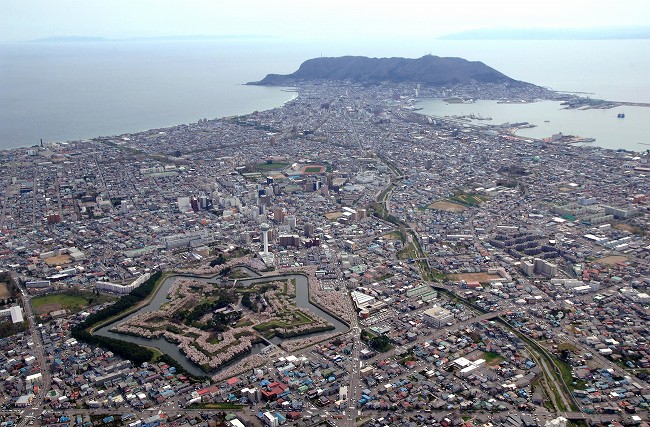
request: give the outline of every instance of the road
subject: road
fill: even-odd
[[[357,409],[357,401],[361,398],[360,391],[360,371],[363,363],[360,359],[359,354],[361,346],[360,334],[361,330],[356,316],[354,316],[350,332],[353,337],[353,348],[351,356],[350,379],[348,387],[348,403],[345,410],[347,417],[344,421],[346,426],[350,427],[354,427],[356,423],[356,418],[358,414]]]
[[[37,325],[31,304],[31,298],[24,288],[20,288],[21,292],[21,297],[23,302],[24,316],[25,320],[29,322],[29,328],[33,344],[32,349],[37,360],[43,379],[42,384],[39,388],[39,392],[35,396],[32,406],[36,408],[43,408],[46,393],[51,389],[51,373],[44,352],[44,347],[41,335]],[[23,417],[17,427],[24,427],[27,422],[27,417]],[[36,415],[40,416],[42,409],[40,409]]]

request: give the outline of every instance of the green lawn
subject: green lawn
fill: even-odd
[[[88,304],[88,300],[83,297],[64,294],[52,294],[50,295],[40,296],[32,299],[32,306],[37,309],[45,305],[52,304],[59,304],[62,308],[67,310],[84,307]]]
[[[309,166],[304,168],[304,173],[320,173],[322,169],[322,167],[320,166]]]
[[[488,364],[494,364],[498,363],[504,359],[497,353],[493,352],[484,352],[483,354],[483,358],[485,359]]]
[[[286,163],[261,163],[256,165],[255,164],[255,169],[259,171],[270,171],[281,170],[288,166],[290,164]]]
[[[450,200],[454,202],[460,203],[466,206],[474,207],[479,205],[487,199],[485,196],[476,195],[474,194],[461,193],[451,197]]]
[[[418,258],[418,253],[415,247],[412,243],[409,243],[400,250],[397,254],[397,258],[400,260],[409,259],[413,259]]]
[[[68,291],[62,293],[52,294],[35,297],[31,300],[32,306],[37,313],[41,309],[45,309],[44,310],[52,308],[53,310],[64,309],[71,311],[80,310],[88,306],[113,301],[117,298],[106,295],[95,295],[90,292],[80,291]]]

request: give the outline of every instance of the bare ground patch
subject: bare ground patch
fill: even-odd
[[[342,216],[343,214],[340,212],[329,212],[325,214],[325,217],[329,220],[335,220]]]
[[[443,200],[442,200],[431,203],[428,208],[444,211],[451,212],[462,212],[468,209],[464,206],[459,204]]]
[[[62,254],[60,255],[47,258],[44,260],[48,265],[53,266],[63,265],[68,264],[72,262],[72,258],[68,255],[66,254]]]
[[[623,256],[609,256],[597,260],[597,262],[608,265],[614,265],[620,262],[624,262],[628,260],[628,258]]]
[[[397,241],[397,240],[401,240],[401,236],[400,236],[399,232],[391,232],[381,236],[383,239]]]
[[[501,277],[498,275],[492,275],[485,272],[479,273],[472,273],[454,274],[450,275],[451,279],[456,281],[465,280],[466,282],[470,282],[489,283],[493,279],[498,279]]]
[[[6,284],[2,283],[0,283],[0,299],[5,299],[9,297],[10,296],[9,291]]]
[[[62,309],[62,305],[57,303],[48,303],[50,304],[45,304],[38,307],[33,310],[37,313],[35,314],[41,315],[53,312],[54,311],[60,310]]]

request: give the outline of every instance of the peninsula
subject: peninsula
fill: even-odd
[[[307,61],[291,76],[266,77],[263,84],[294,84],[298,95],[281,108],[122,135],[0,151],[0,300],[1,422],[8,427],[37,425],[98,427],[277,426],[397,427],[426,425],[494,427],[584,425],[646,425],[650,400],[650,239],[650,154],[570,144],[565,138],[533,139],[512,132],[528,123],[480,124],[454,117],[418,114],[420,99],[503,100],[512,104],[575,97],[516,81],[480,63],[430,56],[418,59],[319,58]]]
[[[325,57],[310,59],[302,63],[298,70],[289,75],[269,74],[261,81],[247,83],[255,85],[280,86],[322,80],[345,81],[372,83],[386,82],[395,83],[413,82],[436,86],[451,84],[498,83],[516,86],[535,86],[528,83],[515,80],[492,68],[479,61],[470,61],[456,57],[442,57],[431,55],[426,55],[420,58],[414,59],[394,57],[390,58],[370,58],[362,56]]]

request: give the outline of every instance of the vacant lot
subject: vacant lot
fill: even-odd
[[[0,283],[0,299],[5,299],[9,297],[10,296],[8,288],[6,284],[4,283]]]
[[[44,260],[48,265],[53,266],[63,265],[68,264],[72,262],[72,258],[69,255],[65,254],[61,254],[61,255],[50,257]]]
[[[644,235],[645,233],[643,229],[639,227],[635,226],[632,226],[628,224],[624,224],[620,223],[622,224],[614,224],[612,227],[618,230],[628,231],[628,232],[639,235]]]
[[[455,281],[465,280],[466,282],[470,282],[489,283],[493,279],[498,279],[501,277],[497,275],[492,275],[485,272],[479,273],[472,273],[454,274],[450,275],[450,278]]]
[[[624,262],[628,260],[629,259],[623,256],[609,256],[597,260],[597,262],[608,265],[614,265],[620,262]]]
[[[448,201],[443,200],[430,203],[429,208],[437,210],[445,211],[450,212],[462,212],[467,209],[465,206],[455,203]]]
[[[388,240],[393,240],[395,241],[400,240],[404,241],[405,239],[399,231],[394,231],[381,236],[381,237]]]
[[[329,220],[335,220],[342,216],[343,214],[340,212],[329,212],[325,214],[325,217]]]

